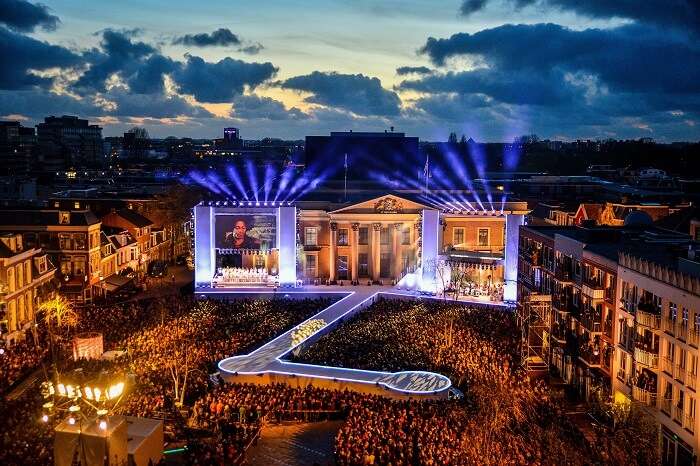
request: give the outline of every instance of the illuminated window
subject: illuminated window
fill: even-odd
[[[404,227],[402,231],[402,245],[410,245],[410,235],[411,231],[410,227]]]
[[[317,256],[314,254],[306,254],[306,260],[305,275],[310,278],[315,278],[317,275]]]
[[[337,244],[340,246],[346,246],[349,244],[348,239],[348,229],[339,229],[338,231],[337,240]]]
[[[453,229],[453,245],[459,245],[464,243],[465,233],[465,229],[460,227],[458,227]]]
[[[490,241],[489,240],[489,229],[487,228],[479,228],[478,231],[478,246],[489,246]]]
[[[305,236],[304,240],[305,240],[304,244],[308,246],[315,246],[318,244],[317,237],[317,229],[314,227],[306,227],[305,230]]]

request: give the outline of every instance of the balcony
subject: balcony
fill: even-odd
[[[534,267],[542,267],[542,256],[541,251],[535,248],[523,248],[520,252],[524,260]]]
[[[695,417],[690,415],[684,415],[684,418],[683,427],[690,432],[693,433],[695,429]]]
[[[632,395],[634,400],[639,402],[647,406],[656,407],[656,403],[657,395],[655,392],[650,392],[636,386],[632,386]]]
[[[592,333],[602,333],[601,314],[594,312],[585,312],[579,317],[579,321],[585,329]]]
[[[674,378],[680,382],[684,384],[685,384],[686,377],[686,373],[685,368],[678,365],[676,365],[674,372]]]
[[[698,374],[696,373],[691,373],[689,372],[685,375],[687,375],[685,382],[687,387],[688,387],[694,391],[696,391],[697,387],[697,382]]]
[[[674,372],[674,364],[672,360],[666,357],[662,357],[661,359],[660,357],[660,367],[662,371],[663,371],[670,376],[673,376]]]
[[[563,283],[571,283],[573,282],[571,270],[562,268],[557,265],[554,275],[555,275],[555,279]]]
[[[686,342],[686,343],[697,348],[700,346],[700,332],[694,329],[692,329],[688,331]]]
[[[671,415],[672,399],[662,398],[660,404],[660,410],[670,417]]]
[[[684,424],[683,423],[684,414],[683,411],[683,407],[681,406],[674,405],[672,409],[673,415],[673,420],[680,425]]]
[[[615,291],[616,293],[615,287],[609,287],[611,288],[606,288],[604,291],[604,299],[610,303],[614,303],[615,297]]]
[[[605,335],[612,339],[613,337],[613,323],[612,319],[609,314],[608,319],[604,323],[603,327],[603,331]]]
[[[600,351],[595,349],[592,345],[585,344],[580,347],[579,352],[579,358],[590,367],[598,367],[602,366],[602,356]]]
[[[630,314],[635,314],[636,310],[636,306],[635,305],[632,301],[622,298],[621,300],[620,298],[620,308]]]
[[[636,362],[646,366],[653,369],[658,369],[659,361],[658,354],[652,353],[637,347],[634,350],[634,355]]]
[[[637,324],[644,326],[653,330],[661,330],[661,317],[655,314],[649,313],[640,309],[638,309],[635,315],[635,319]]]
[[[582,293],[594,299],[600,300],[604,299],[605,293],[605,289],[603,283],[601,279],[597,277],[589,277],[583,279],[582,286]]]
[[[555,322],[552,326],[552,330],[551,334],[553,339],[559,343],[564,344],[566,341],[567,325],[563,322]]]

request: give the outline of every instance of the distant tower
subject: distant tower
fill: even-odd
[[[237,145],[240,141],[239,129],[234,127],[224,128],[224,140],[225,144],[230,145]]]

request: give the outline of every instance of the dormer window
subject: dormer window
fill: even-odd
[[[59,214],[59,224],[62,225],[69,225],[70,223],[70,211],[59,211],[58,216]]]

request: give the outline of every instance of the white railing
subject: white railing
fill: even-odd
[[[659,359],[658,355],[642,350],[636,347],[634,352],[635,360],[639,363],[647,366],[653,368],[658,368]]]

